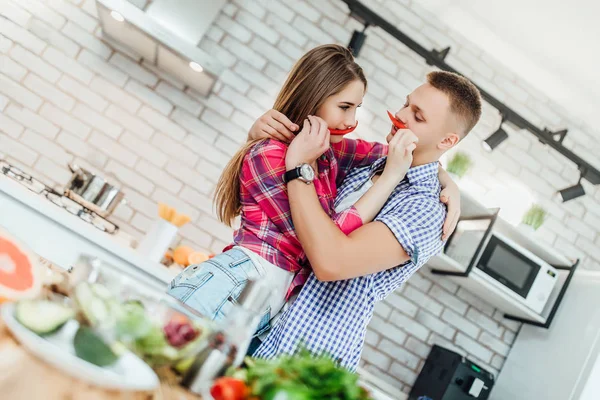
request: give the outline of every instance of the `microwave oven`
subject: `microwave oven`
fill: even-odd
[[[459,222],[455,232],[446,245],[445,254],[467,268],[471,263],[473,268],[483,273],[502,290],[510,294],[515,299],[539,314],[541,314],[557,282],[558,274],[556,269],[540,258],[514,241],[495,231],[488,226],[494,222],[487,220],[465,220]]]

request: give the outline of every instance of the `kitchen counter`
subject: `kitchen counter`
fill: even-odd
[[[171,281],[176,272],[158,263],[146,259],[132,248],[121,242],[117,236],[102,231],[57,206],[46,198],[31,191],[24,186],[3,175],[0,175],[0,226],[21,240],[39,255],[66,269],[72,265],[80,254],[90,254],[103,259],[145,280],[163,288]]]

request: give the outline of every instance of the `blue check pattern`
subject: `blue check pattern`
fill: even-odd
[[[360,360],[368,323],[372,317],[375,304],[397,289],[431,257],[441,252],[444,244],[441,240],[442,228],[446,213],[446,209],[439,199],[441,187],[438,178],[438,162],[410,168],[405,178],[396,188],[375,219],[387,225],[410,257],[410,261],[397,267],[377,273],[348,280],[332,282],[321,282],[312,274],[293,304],[281,317],[254,355],[263,358],[272,358],[282,354],[294,354],[302,345],[315,354],[327,354],[337,360],[340,365],[352,371],[356,370]],[[386,165],[385,156],[370,166],[354,169],[349,173],[339,190],[336,205],[351,193],[357,190]]]

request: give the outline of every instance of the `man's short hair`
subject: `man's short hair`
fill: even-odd
[[[446,94],[449,98],[451,111],[457,118],[461,126],[461,136],[464,138],[473,128],[477,123],[481,116],[482,110],[482,104],[480,92],[474,84],[466,78],[458,74],[445,71],[432,71],[427,76],[427,80],[432,86]]]

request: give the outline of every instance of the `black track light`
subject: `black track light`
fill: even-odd
[[[367,37],[365,32],[369,24],[365,24],[362,32],[355,30],[351,38],[348,48],[352,53],[354,57],[358,57],[360,51]]]
[[[491,152],[499,145],[509,137],[505,130],[503,129],[501,125],[496,132],[491,135],[483,142],[482,141],[482,146],[486,151]]]
[[[585,195],[586,194],[584,189],[582,185],[581,184],[581,178],[582,180],[581,176],[577,184],[567,188],[560,190],[559,192],[562,198],[563,203],[577,198]]]

